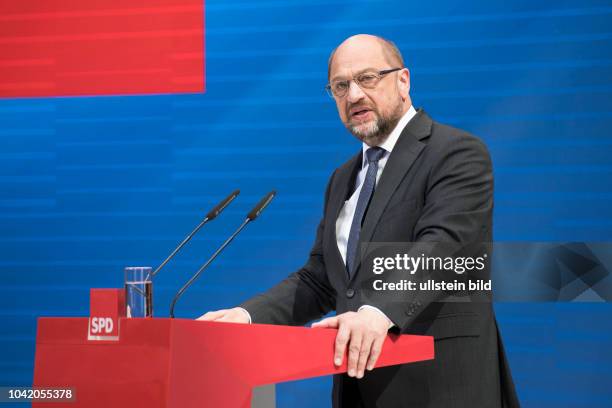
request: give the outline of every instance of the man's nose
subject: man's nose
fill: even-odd
[[[349,88],[347,96],[347,100],[352,103],[356,102],[364,97],[365,95],[362,90],[357,84],[355,81],[350,81],[349,84]]]

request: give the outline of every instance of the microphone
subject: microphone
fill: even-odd
[[[177,301],[183,294],[199,277],[217,257],[233,240],[244,228],[248,223],[256,219],[270,203],[276,194],[276,191],[271,191],[248,213],[245,219],[235,232],[216,250],[213,254],[177,293],[173,299],[170,309],[170,318],[174,318],[174,309]]]
[[[207,222],[213,220],[240,194],[240,190],[236,190],[215,206],[195,228],[172,252],[146,279],[147,280],[151,277],[153,277],[176,255],[193,237]]]

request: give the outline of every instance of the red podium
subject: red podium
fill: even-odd
[[[251,405],[253,387],[288,381],[345,372],[347,363],[337,369],[332,363],[336,330],[252,324],[248,325],[157,318],[137,319],[119,318],[119,338],[112,341],[88,341],[88,318],[39,318],[38,323],[34,377],[34,387],[70,387],[75,390],[76,402],[34,402],[33,407],[107,408],[166,407],[179,408],[230,407],[245,408]],[[432,336],[388,335],[376,367],[427,360],[434,357]]]

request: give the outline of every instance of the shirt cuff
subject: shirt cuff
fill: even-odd
[[[388,329],[389,329],[395,326],[393,322],[388,318],[386,314],[376,307],[369,305],[363,305],[357,310],[359,311],[365,308],[371,309],[376,311],[386,318],[389,323]]]
[[[245,309],[241,307],[237,307],[237,309],[239,309],[245,313],[248,317],[248,323],[251,324],[252,322],[251,316],[249,312]]]

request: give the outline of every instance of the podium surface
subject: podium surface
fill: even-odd
[[[269,384],[347,372],[346,357],[340,368],[333,365],[334,346],[337,330],[329,329],[251,324],[251,325],[162,318],[130,319],[120,318],[118,340],[106,341],[88,340],[88,318],[39,318],[38,323],[34,377],[34,387],[69,387],[74,389],[76,398],[73,402],[34,402],[32,407],[131,407],[188,408],[216,407],[245,408],[251,406],[252,388]],[[402,335],[388,335],[376,367],[434,359],[433,338],[428,336]]]

